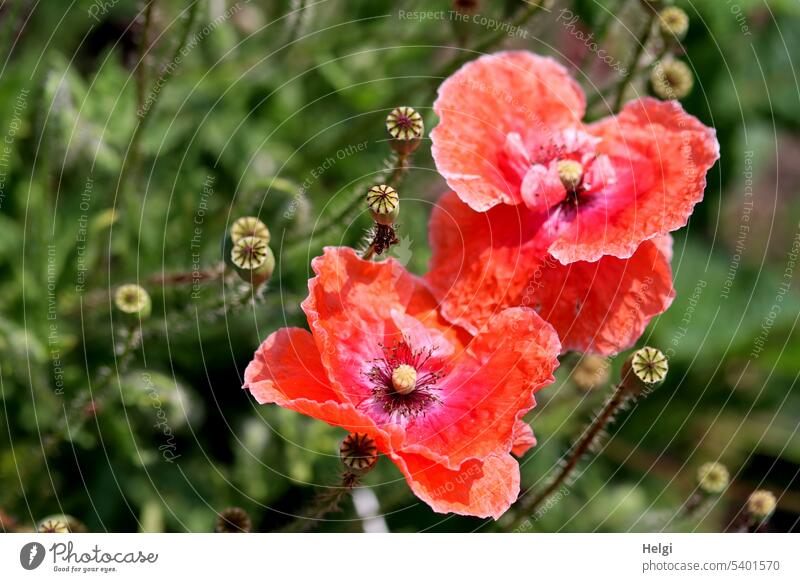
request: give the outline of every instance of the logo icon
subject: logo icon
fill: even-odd
[[[20,562],[23,568],[27,570],[33,570],[40,566],[45,557],[45,549],[43,545],[37,542],[29,542],[23,546],[20,552]]]

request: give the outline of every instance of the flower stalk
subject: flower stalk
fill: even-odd
[[[541,491],[528,498],[521,500],[519,509],[511,524],[511,530],[517,529],[527,520],[529,515],[533,515],[546,500],[568,482],[570,476],[584,455],[592,450],[604,430],[614,419],[617,413],[638,397],[647,394],[650,389],[664,380],[667,370],[666,359],[660,351],[653,348],[645,347],[633,353],[628,359],[623,367],[621,382],[616,387],[592,422],[567,454],[555,478]]]

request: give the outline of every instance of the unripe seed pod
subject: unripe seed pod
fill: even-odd
[[[340,448],[340,458],[347,469],[357,474],[364,474],[371,470],[377,462],[378,456],[378,450],[375,440],[367,434],[359,433],[349,433],[342,442]]]
[[[662,99],[670,100],[681,99],[687,96],[692,90],[694,83],[694,78],[691,69],[682,61],[671,59],[657,62],[653,67],[650,78],[653,91],[656,95]]]
[[[150,316],[152,305],[150,297],[146,290],[140,286],[135,284],[126,284],[119,287],[116,292],[114,297],[115,305],[119,310],[128,315],[134,315],[143,318]]]
[[[689,18],[685,11],[678,7],[674,6],[670,6],[660,11],[659,16],[659,28],[663,36],[668,40],[675,38],[681,41],[685,36],[688,30],[689,24]]]
[[[700,466],[697,473],[698,486],[703,491],[710,494],[718,494],[725,490],[729,482],[729,472],[725,466],[716,462],[708,462]]]
[[[385,185],[377,185],[370,188],[367,194],[367,203],[371,214],[375,222],[381,225],[390,226],[394,223],[399,214],[399,196],[396,190],[390,186]]]
[[[232,242],[237,243],[241,238],[250,237],[250,236],[263,239],[268,245],[271,238],[270,230],[259,218],[252,216],[241,217],[233,222],[230,230]]]
[[[239,239],[234,245],[231,254],[231,259],[238,274],[245,281],[257,287],[272,277],[276,263],[275,257],[267,243],[263,239],[251,236]]]
[[[621,386],[636,395],[651,389],[665,380],[668,370],[668,362],[666,357],[660,350],[650,347],[644,347],[634,352],[624,363],[621,372]]]
[[[419,145],[424,135],[424,124],[422,116],[412,107],[404,106],[398,107],[391,111],[386,120],[386,127],[391,137],[391,146],[399,155],[406,155],[412,153]]]
[[[754,518],[758,520],[763,520],[769,517],[775,510],[777,503],[775,496],[772,492],[765,490],[757,490],[750,495],[748,499],[746,508],[748,513]]]

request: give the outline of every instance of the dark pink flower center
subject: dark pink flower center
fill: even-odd
[[[394,419],[422,414],[440,400],[437,394],[436,384],[443,374],[441,366],[437,365],[433,356],[436,347],[431,347],[415,350],[404,340],[390,347],[382,346],[383,356],[372,361],[372,366],[365,374],[372,384],[373,402],[380,410]]]

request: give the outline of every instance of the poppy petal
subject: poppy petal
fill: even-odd
[[[519,145],[563,127],[579,124],[585,110],[585,97],[580,87],[562,66],[552,59],[538,56],[528,52],[518,51],[500,53],[484,56],[463,66],[440,86],[434,109],[441,119],[438,125],[431,133],[432,152],[437,168],[452,189],[475,210],[482,211],[501,203],[516,204],[521,202],[520,186],[522,177],[519,173],[517,158],[525,150]]]

